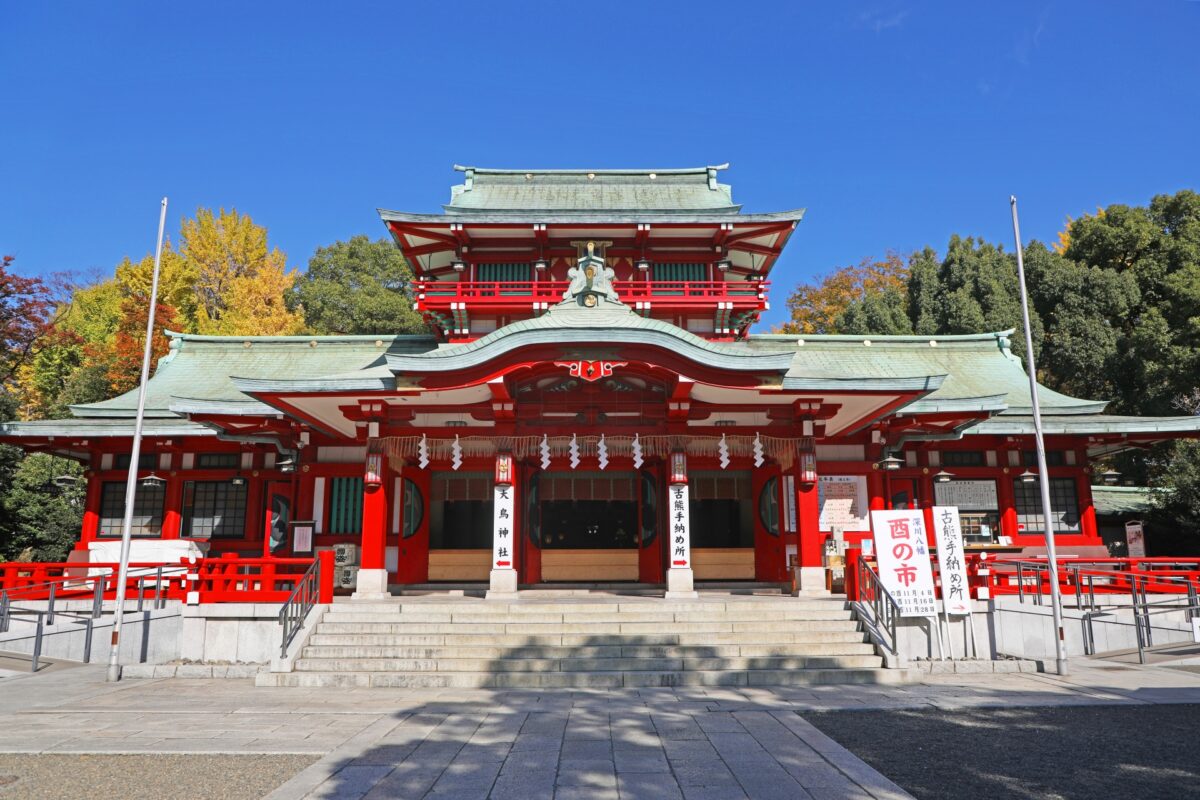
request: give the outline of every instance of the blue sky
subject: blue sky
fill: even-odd
[[[436,212],[457,177],[452,162],[505,167],[670,167],[732,162],[724,177],[747,212],[807,207],[809,211],[776,269],[770,324],[782,319],[787,291],[801,280],[888,250],[943,245],[955,231],[1011,244],[1007,196],[1019,195],[1026,238],[1053,239],[1064,219],[1112,203],[1143,204],[1155,194],[1200,187],[1200,58],[1196,56],[1200,3],[1183,0],[969,3],[518,3],[27,2],[0,0],[0,109],[0,252],[16,254],[20,273],[108,273],[125,254],[138,257],[152,249],[160,196],[170,196],[169,232],[198,207],[235,207],[269,228],[271,240],[302,268],[315,247],[360,233],[383,235],[375,208]]]

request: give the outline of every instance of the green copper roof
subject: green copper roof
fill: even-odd
[[[383,364],[386,353],[415,351],[434,348],[437,340],[428,336],[220,337],[167,333],[171,340],[170,351],[159,363],[147,387],[147,417],[173,417],[172,407],[186,408],[206,401],[218,403],[218,407],[207,409],[214,413],[233,413],[247,406],[220,407],[220,403],[252,402],[233,383],[231,376],[244,375],[266,378],[300,378],[321,376]],[[136,410],[137,394],[136,390],[106,401],[71,407],[78,417],[131,416]]]
[[[1042,418],[1043,432],[1048,435],[1089,435],[1122,434],[1132,436],[1146,435],[1200,433],[1200,417],[1194,416],[1172,417],[1140,417],[1097,414],[1074,414],[1063,416],[1047,413]],[[1025,415],[1005,414],[982,422],[967,431],[972,434],[1012,435],[1034,434],[1033,416]]]
[[[1094,505],[1097,515],[1104,516],[1131,515],[1142,514],[1150,508],[1151,490],[1147,487],[1137,487],[1093,485],[1091,488]]]
[[[740,207],[732,202],[730,186],[717,182],[717,171],[727,168],[728,164],[690,169],[628,170],[509,170],[455,166],[456,170],[464,173],[464,183],[452,187],[450,203],[444,207],[447,214],[509,214],[534,211],[564,213],[621,212],[655,212],[668,214],[704,212],[736,214]]]
[[[126,437],[134,435],[134,421],[131,417],[121,418],[40,420],[34,421],[0,423],[0,435],[32,438],[49,437],[78,437],[85,438]],[[176,417],[162,419],[145,419],[143,426],[143,434],[148,437],[194,436],[215,436],[218,431],[205,425]]]
[[[788,378],[843,378],[856,376],[882,378],[907,378],[920,375],[946,375],[938,390],[905,411],[921,413],[972,410],[1006,413],[1021,413],[1030,407],[1028,378],[1020,361],[1009,350],[1010,331],[983,334],[946,336],[751,335],[748,342],[749,347],[790,347],[795,353],[795,358],[787,374]],[[1045,387],[1039,387],[1039,399],[1046,413],[1067,414],[1094,414],[1103,411],[1106,403],[1069,397]]]

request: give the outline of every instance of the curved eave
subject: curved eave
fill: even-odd
[[[696,364],[739,372],[785,372],[792,363],[792,353],[748,354],[724,351],[695,336],[695,343],[682,336],[643,327],[625,329],[547,328],[513,331],[494,338],[495,334],[462,346],[445,348],[427,354],[386,356],[388,367],[398,373],[423,373],[446,372],[476,367],[523,347],[551,344],[580,345],[603,347],[615,344],[647,344],[671,351]]]
[[[1108,401],[1091,401],[1070,405],[1056,405],[1048,406],[1043,400],[1041,408],[1044,417],[1049,415],[1056,416],[1081,416],[1102,414],[1108,405]],[[1009,406],[1003,415],[1020,416],[1024,417],[1032,415],[1032,406]]]
[[[1200,436],[1200,417],[1128,418],[1103,417],[1098,419],[1076,419],[1042,416],[1042,426],[1044,434],[1059,435],[1122,435],[1139,437],[1161,435],[1175,436],[1192,434]],[[1021,419],[1000,416],[981,422],[967,432],[973,434],[1002,435],[1033,435],[1034,429],[1032,417]]]
[[[390,378],[324,379],[318,378],[296,379],[259,379],[231,377],[231,381],[238,390],[249,395],[268,393],[313,393],[389,391],[395,389],[395,380]]]
[[[971,413],[999,413],[1008,408],[1005,402],[1006,395],[996,395],[992,396],[959,398],[933,398],[916,401],[902,409],[905,415],[912,414]]]
[[[72,437],[93,438],[134,436],[135,420],[130,418],[120,420],[106,419],[101,420],[71,419],[0,423],[0,436],[19,438]],[[177,417],[166,420],[145,420],[143,427],[143,436],[212,436],[216,433],[206,426]]]
[[[178,415],[193,414],[236,416],[267,417],[277,418],[283,416],[278,410],[266,404],[256,401],[220,401],[185,398],[177,398],[170,404],[170,410]]]
[[[863,377],[845,378],[811,377],[784,377],[781,385],[784,390],[853,392],[858,391],[883,392],[922,392],[926,393],[937,391],[948,376],[944,374],[937,375],[891,378],[867,378]],[[908,405],[903,409],[907,411]]]
[[[477,211],[466,209],[451,214],[418,214],[376,209],[383,222],[397,222],[427,225],[442,225],[467,223],[488,224],[569,224],[576,226],[592,224],[724,224],[732,222],[737,225],[780,222],[799,222],[805,214],[805,209],[757,214],[738,214],[735,209],[723,213],[712,211],[691,211],[667,213],[652,211],[616,211],[596,210],[569,212],[557,210],[497,211],[493,210]]]

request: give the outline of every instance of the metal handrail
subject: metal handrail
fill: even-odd
[[[65,616],[75,620],[83,620],[85,627],[85,639],[83,651],[83,663],[90,663],[95,620],[102,617],[105,587],[113,573],[109,568],[101,568],[107,571],[94,575],[62,577],[41,583],[23,585],[17,591],[25,592],[45,588],[47,592],[47,606],[44,610],[14,606],[8,590],[0,590],[0,633],[9,632],[12,620],[37,624],[31,660],[31,671],[36,672],[39,666],[45,627],[54,624],[57,616]],[[153,609],[165,608],[166,598],[162,591],[164,577],[187,571],[187,567],[182,565],[159,565],[154,567],[142,567],[131,570],[129,579],[134,580],[138,612],[143,611],[146,598],[146,582],[154,581]],[[92,584],[91,607],[86,613],[57,609],[58,587],[70,583],[88,583]]]
[[[884,629],[888,635],[888,646],[893,655],[898,655],[898,643],[897,632],[900,608],[883,584],[880,577],[860,554],[857,565],[859,598],[869,603],[873,617],[873,624],[876,629]]]
[[[282,639],[280,657],[285,658],[289,647],[304,623],[313,606],[319,602],[321,577],[321,558],[316,558],[297,583],[296,587],[284,602],[279,613],[279,623],[282,627]]]

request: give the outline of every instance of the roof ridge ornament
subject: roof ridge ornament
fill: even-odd
[[[581,254],[577,261],[577,265],[569,269],[568,276],[570,282],[560,305],[573,304],[586,308],[595,308],[604,303],[625,307],[611,283],[615,277],[615,271],[608,266],[604,257],[596,254],[597,246],[596,241],[588,241],[581,248]],[[603,241],[602,247],[609,243]],[[578,246],[583,243],[574,243]]]

